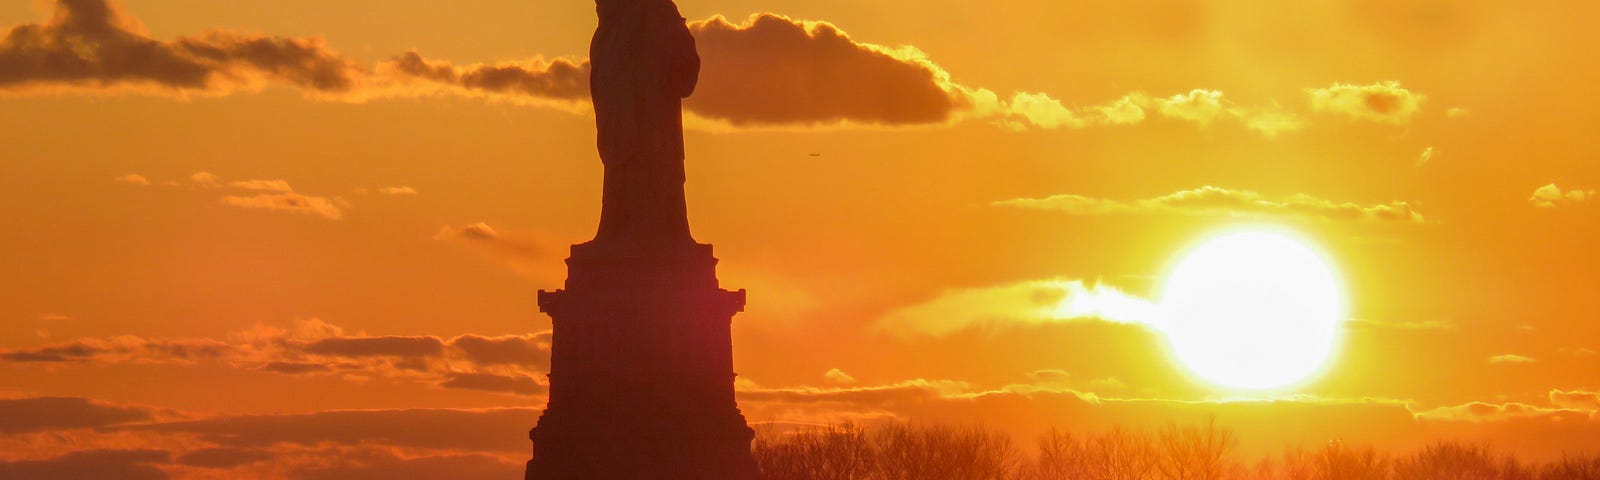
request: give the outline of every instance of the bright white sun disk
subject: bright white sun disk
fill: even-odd
[[[1302,382],[1321,370],[1336,346],[1343,309],[1341,289],[1332,268],[1317,253],[1297,239],[1280,233],[1253,230],[1223,235],[1210,240],[1188,253],[1167,276],[1161,302],[1162,326],[1175,356],[1197,377],[1225,387],[1256,390],[1278,388]]]

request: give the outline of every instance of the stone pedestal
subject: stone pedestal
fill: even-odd
[[[527,480],[608,479],[757,479],[749,447],[753,436],[734,400],[730,327],[733,314],[744,310],[745,290],[730,291],[719,288],[710,244],[688,244],[680,248],[643,252],[581,244],[573,246],[565,289],[539,293],[539,308],[553,318],[549,404],[530,435],[535,451],[526,471]]]

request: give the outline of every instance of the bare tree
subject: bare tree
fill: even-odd
[[[1388,480],[1391,476],[1392,460],[1371,447],[1359,448],[1349,447],[1341,441],[1329,442],[1315,457],[1315,480]]]
[[[1033,480],[1061,480],[1081,478],[1087,469],[1088,453],[1086,444],[1068,433],[1052,428],[1037,439],[1038,454],[1027,473],[1027,477]]]
[[[1156,460],[1156,452],[1152,441],[1147,434],[1117,426],[1086,441],[1085,472],[1084,478],[1092,480],[1144,480],[1153,478]]]
[[[1600,451],[1576,454],[1545,464],[1528,464],[1482,445],[1445,442],[1431,444],[1399,457],[1369,447],[1354,447],[1335,441],[1313,450],[1296,447],[1285,449],[1276,461],[1268,457],[1249,469],[1233,457],[1238,442],[1231,432],[1210,422],[1193,426],[1171,424],[1154,434],[1117,427],[1086,437],[1052,429],[1037,438],[1037,455],[1025,460],[1005,433],[979,426],[961,427],[891,423],[870,431],[846,425],[759,436],[751,447],[762,476],[769,480],[1314,480],[1600,480]]]
[[[1600,480],[1600,452],[1595,453],[1575,455],[1571,454],[1564,455],[1560,460],[1551,463],[1543,467],[1537,477],[1541,480]]]
[[[764,436],[758,437],[752,446],[758,469],[766,480],[803,480],[818,479],[863,480],[870,479],[876,460],[876,454],[862,429],[849,424],[821,429],[795,432],[773,438]]]
[[[1157,469],[1161,478],[1169,480],[1221,480],[1236,468],[1229,458],[1238,442],[1231,431],[1216,426],[1213,418],[1203,426],[1182,426],[1170,424],[1161,430],[1157,437],[1158,445]]]
[[[1424,447],[1414,454],[1397,462],[1394,469],[1397,480],[1497,480],[1501,478],[1499,465],[1489,448],[1483,445],[1451,442],[1439,442]]]
[[[1017,473],[1021,461],[1007,434],[978,427],[918,426],[907,424],[891,424],[877,431],[872,439],[881,455],[877,478],[885,480],[1009,480]]]

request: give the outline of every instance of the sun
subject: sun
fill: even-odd
[[[1342,290],[1332,267],[1305,242],[1290,235],[1264,228],[1230,232],[1210,239],[1186,254],[1166,278],[1160,303],[1163,330],[1177,359],[1196,376],[1223,387],[1254,390],[1281,388],[1306,381],[1321,370],[1335,349],[1344,312]]]

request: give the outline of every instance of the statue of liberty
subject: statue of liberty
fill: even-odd
[[[683,186],[685,180],[681,101],[695,90],[700,64],[693,37],[672,0],[596,0],[599,24],[590,46],[591,88],[598,133],[598,150],[605,169],[601,218],[594,244],[605,250],[673,247],[693,243],[688,224]]]

